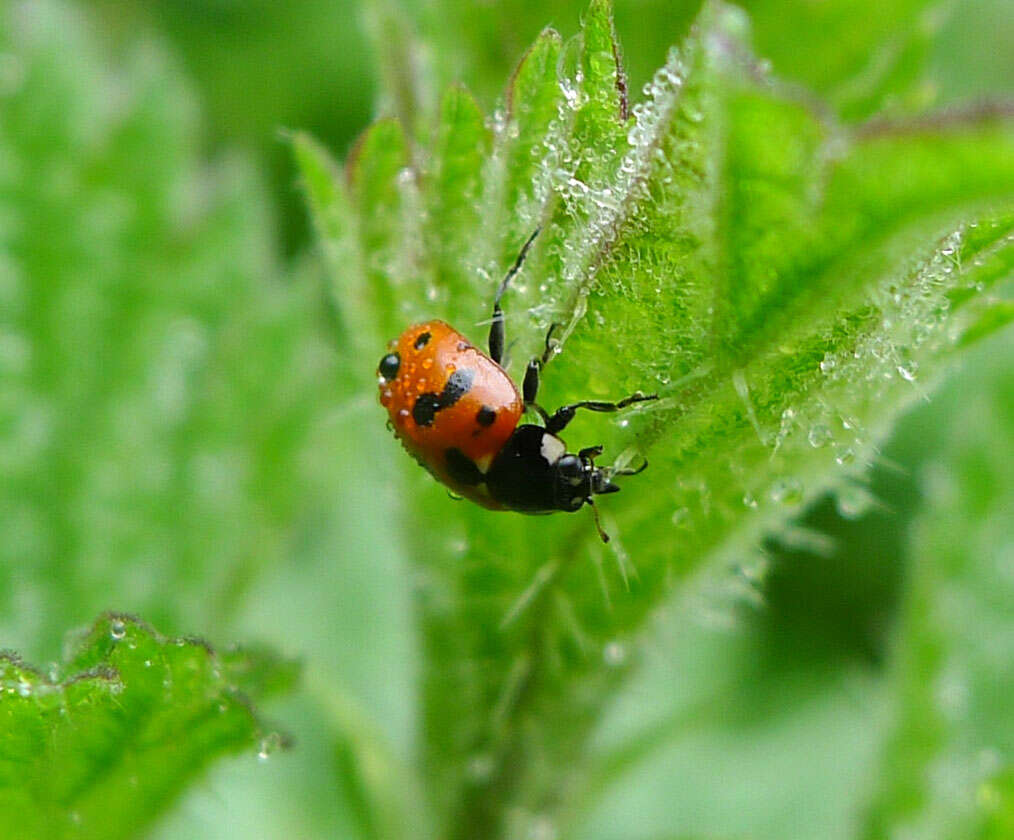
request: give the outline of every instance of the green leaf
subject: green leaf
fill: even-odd
[[[858,120],[885,110],[901,112],[925,107],[939,100],[941,84],[953,87],[953,80],[938,77],[939,54],[965,42],[979,44],[983,55],[968,56],[960,71],[966,74],[999,61],[991,53],[1002,53],[1004,30],[996,24],[1001,14],[990,8],[989,0],[953,7],[929,0],[854,0],[848,3],[816,3],[811,0],[746,0],[741,4],[753,20],[758,50],[782,78],[798,83],[819,94],[826,104],[847,120]],[[438,77],[446,83],[468,78],[483,102],[491,102],[501,90],[503,73],[545,21],[551,21],[569,35],[585,4],[571,0],[553,0],[535,5],[528,0],[509,0],[480,6],[460,0],[449,0],[438,5],[409,2],[416,24],[427,43],[435,44],[434,62]],[[634,90],[640,88],[663,59],[670,45],[685,36],[704,4],[699,0],[643,0],[635,4],[618,4],[615,24],[628,48]]]
[[[123,838],[136,836],[217,758],[259,745],[262,754],[284,743],[277,733],[265,734],[250,705],[248,690],[260,691],[280,681],[291,682],[289,664],[234,652],[220,658],[201,640],[167,639],[130,615],[106,614],[83,635],[63,665],[46,674],[27,666],[13,653],[0,657],[0,834],[28,838]]]
[[[334,362],[316,323],[320,278],[305,272],[279,283],[266,195],[250,163],[233,154],[208,163],[201,158],[195,101],[170,60],[153,48],[134,50],[120,66],[108,60],[80,15],[61,3],[6,4],[0,12],[0,47],[7,68],[0,111],[0,520],[0,638],[35,659],[53,658],[68,624],[83,623],[110,605],[143,614],[171,633],[194,627],[231,639],[227,626],[258,570],[288,556],[294,513],[300,510],[314,472],[300,456],[307,426],[332,404]]]
[[[946,443],[920,472],[927,503],[911,535],[912,581],[904,607],[891,673],[894,701],[892,729],[882,758],[880,782],[868,816],[865,836],[873,839],[908,833],[928,840],[1001,837],[1010,831],[1014,809],[1014,709],[1009,700],[1014,689],[1014,670],[1010,654],[1014,636],[1014,587],[1009,570],[1010,512],[1014,507],[1014,465],[1009,444],[1014,434],[1014,382],[1009,361],[1014,347],[1007,333],[979,347],[970,370],[949,387],[939,403],[949,420],[941,434]]]
[[[717,602],[704,588],[694,587],[656,619],[652,643],[627,687],[605,712],[588,749],[595,770],[572,794],[558,822],[560,837],[596,840],[667,837],[748,838],[752,840],[804,840],[816,837],[841,840],[854,836],[850,830],[854,812],[862,797],[854,780],[868,776],[882,729],[885,688],[872,674],[854,662],[802,650],[809,642],[794,635],[777,641],[763,631],[769,616],[756,581],[743,580],[743,593]]]
[[[773,62],[779,74],[799,81],[823,95],[844,119],[859,119],[886,108],[894,110],[909,110],[932,103],[935,92],[926,79],[928,61],[935,38],[950,11],[926,0],[896,0],[842,4],[808,2],[804,0],[755,0],[744,4],[754,18],[758,50]]]
[[[557,359],[548,366],[539,400],[548,407],[581,398],[616,399],[637,389],[658,390],[663,399],[614,420],[582,416],[566,431],[573,448],[599,442],[618,466],[646,452],[652,467],[600,505],[612,542],[604,549],[587,519],[563,516],[524,518],[449,503],[442,490],[407,461],[404,496],[413,507],[423,651],[424,766],[436,812],[458,833],[523,834],[559,808],[570,782],[587,771],[580,759],[590,727],[640,652],[648,620],[686,575],[749,558],[760,534],[781,527],[803,504],[864,469],[897,412],[930,388],[966,329],[985,323],[1014,248],[1005,227],[1014,208],[1014,128],[1002,108],[932,115],[913,123],[879,121],[851,129],[828,117],[829,110],[770,76],[750,52],[746,16],[730,7],[709,3],[688,42],[669,57],[627,119],[608,6],[596,1],[586,17],[583,34],[558,53],[558,38],[544,32],[512,78],[507,110],[494,119],[489,155],[480,167],[476,158],[485,143],[473,110],[445,107],[439,142],[411,159],[401,130],[389,121],[371,127],[348,164],[348,182],[310,189],[327,250],[361,255],[333,275],[339,304],[365,314],[356,331],[394,338],[409,322],[442,316],[480,343],[496,283],[539,223],[543,230],[504,302],[515,370],[540,351],[550,323],[562,323]],[[307,183],[326,168],[306,143],[299,151]],[[467,119],[465,164],[446,140],[460,119]],[[338,241],[328,238],[326,220],[336,207],[346,214]],[[465,230],[448,229],[443,207],[453,207]],[[626,650],[620,663],[603,652]]]

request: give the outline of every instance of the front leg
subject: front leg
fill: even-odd
[[[582,409],[599,412],[616,412],[636,403],[656,400],[660,397],[656,394],[645,395],[639,391],[626,398],[617,402],[589,401],[583,401],[561,407],[546,421],[546,430],[553,434],[557,434],[569,424],[576,414],[577,410]]]

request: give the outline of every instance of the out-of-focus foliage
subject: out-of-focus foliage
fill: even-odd
[[[261,764],[250,752],[227,770],[227,781],[187,804],[165,831],[170,838],[246,829],[249,836],[343,833],[350,818],[331,765],[339,721],[357,714],[359,703],[374,710],[385,742],[403,754],[411,740],[411,636],[397,537],[387,526],[392,500],[382,425],[368,422],[367,401],[352,392],[336,354],[318,272],[311,264],[283,265],[276,252],[270,202],[249,155],[233,152],[205,160],[196,101],[176,61],[146,35],[114,61],[85,14],[67,4],[34,2],[4,4],[0,32],[0,633],[0,643],[39,663],[57,659],[64,634],[108,607],[138,613],[172,635],[199,633],[218,643],[264,641],[304,661],[303,694],[278,714],[301,748]],[[239,799],[247,803],[227,820],[205,814]],[[173,803],[164,796],[144,819]]]
[[[478,340],[492,289],[530,230],[543,225],[519,283],[507,297],[516,360],[536,353],[549,322],[561,322],[562,355],[547,371],[543,402],[551,406],[579,394],[603,400],[641,388],[659,389],[663,401],[595,433],[615,459],[630,460],[635,449],[650,452],[653,493],[630,492],[604,505],[616,541],[603,553],[592,528],[562,517],[519,523],[464,505],[449,523],[442,492],[413,476],[409,496],[418,506],[416,554],[426,579],[421,619],[424,635],[424,764],[431,805],[449,836],[525,836],[551,817],[589,768],[577,758],[603,704],[641,650],[645,621],[685,574],[721,560],[745,563],[759,529],[775,527],[828,486],[857,481],[885,425],[950,356],[963,335],[980,335],[1005,320],[1006,306],[982,294],[1008,275],[1014,256],[1009,215],[1014,208],[1014,131],[1009,121],[973,112],[912,123],[872,123],[851,131],[764,71],[745,46],[747,18],[732,8],[709,4],[687,44],[669,57],[630,117],[608,4],[595,2],[585,17],[580,39],[565,46],[552,30],[542,33],[512,78],[504,114],[488,133],[470,96],[453,87],[444,98],[433,145],[416,144],[395,121],[378,122],[364,137],[347,169],[347,187],[312,141],[297,140],[297,152],[331,260],[339,309],[356,328],[348,348],[376,347],[413,319],[444,315]],[[587,419],[567,433],[576,442],[594,426]],[[436,534],[425,523],[445,522]]]
[[[212,761],[227,753],[257,747],[265,757],[283,744],[280,734],[263,731],[249,704],[268,690],[292,685],[292,667],[235,650],[221,657],[199,640],[166,639],[129,615],[110,614],[102,617],[76,644],[65,663],[45,675],[9,655],[0,655],[0,832],[6,837],[47,840],[65,837],[114,839],[134,837]]]
[[[1010,467],[995,454],[1010,431],[988,420],[1012,402],[983,358],[1010,359],[1009,343],[981,341],[1010,321],[1009,131],[981,110],[926,117],[930,105],[1012,94],[1011,18],[1004,2],[747,2],[685,41],[682,94],[659,79],[643,124],[676,102],[659,154],[638,171],[651,190],[611,192],[633,150],[619,121],[612,35],[603,5],[438,2],[49,2],[24,0],[0,6],[0,640],[38,662],[57,659],[60,638],[107,607],[141,613],[165,632],[269,643],[262,657],[217,659],[223,680],[200,665],[202,648],[171,648],[210,680],[145,720],[177,721],[224,687],[271,694],[292,681],[270,648],[303,660],[298,694],[268,708],[297,746],[259,762],[252,751],[193,784],[218,751],[178,737],[195,762],[172,778],[169,764],[108,794],[125,762],[82,793],[97,805],[75,828],[112,836],[155,819],[188,783],[192,790],[153,833],[156,838],[439,837],[450,813],[460,834],[481,833],[483,820],[524,838],[852,838],[913,829],[930,837],[1010,835],[1012,804],[1006,659],[984,679],[984,667],[1010,648],[1002,563]],[[658,385],[670,399],[623,427],[603,417],[575,419],[569,439],[651,449],[652,468],[603,504],[616,553],[602,549],[583,517],[530,519],[452,504],[385,434],[371,370],[386,340],[417,316],[444,316],[480,340],[493,286],[538,217],[551,222],[507,303],[516,369],[554,315],[580,315],[545,380],[546,402]],[[616,24],[629,72],[629,106],[697,17],[702,4],[617,0]],[[313,261],[285,265],[275,252],[300,241],[297,181],[278,128],[306,128],[341,157],[369,110],[406,119],[378,124],[353,156],[350,186],[305,134],[296,143],[330,269],[326,290]],[[882,449],[887,422],[910,398],[928,395],[942,365],[976,342],[984,348],[950,398],[916,411]],[[123,697],[166,697],[139,681],[75,681],[23,671],[54,697],[95,697],[87,711],[101,718],[109,684]],[[69,748],[22,757],[55,763],[51,784],[104,756]],[[585,263],[594,230],[615,230],[600,265]],[[78,744],[117,730],[53,728]],[[544,35],[515,76],[521,55],[548,24],[565,36]],[[20,680],[0,700],[21,705]]]
[[[4,95],[0,137],[2,228],[0,241],[2,273],[0,412],[2,416],[0,511],[3,639],[34,657],[53,655],[66,628],[91,619],[113,593],[129,595],[131,608],[170,632],[221,626],[260,567],[284,556],[300,494],[298,452],[313,405],[308,397],[334,367],[322,340],[306,328],[307,293],[281,286],[263,190],[248,163],[236,158],[199,162],[195,107],[164,56],[144,49],[117,75],[105,67],[76,15],[48,2],[9,6],[0,35],[16,83]]]
[[[1003,701],[1014,687],[1008,661],[1013,626],[1005,552],[1009,550],[1011,468],[997,443],[1010,437],[1010,335],[985,343],[932,402],[909,413],[881,454],[865,496],[838,496],[843,517],[837,541],[826,536],[824,506],[806,519],[822,531],[783,531],[777,538],[789,542],[766,581],[730,602],[713,577],[687,589],[659,618],[655,638],[636,676],[604,718],[593,745],[600,770],[581,791],[566,823],[579,838],[661,837],[676,820],[690,837],[831,838],[883,837],[897,830],[921,837],[1005,837],[1010,825],[1010,706]],[[885,680],[869,667],[872,596],[864,575],[898,575],[895,557],[876,556],[901,528],[899,546],[924,584],[908,589],[900,630],[886,652],[890,677]],[[906,505],[922,511],[910,532],[905,526]],[[912,487],[923,488],[931,505],[922,508]],[[973,557],[981,558],[977,573],[966,573]],[[847,616],[839,602],[853,606]]]
[[[978,353],[976,374],[956,382],[940,397],[944,420],[931,432],[942,444],[920,468],[926,505],[914,523],[911,538],[912,576],[904,604],[891,676],[894,717],[883,760],[880,789],[869,818],[867,838],[889,838],[903,832],[929,840],[1006,837],[1014,827],[1014,706],[1010,701],[1014,688],[1014,583],[1012,519],[1014,508],[1014,466],[1010,444],[1014,437],[1014,347],[1008,334],[992,344],[988,354]]]
[[[171,43],[181,68],[193,80],[202,108],[204,135],[217,145],[241,144],[255,153],[266,170],[277,210],[271,236],[291,250],[305,245],[307,231],[298,193],[293,188],[291,164],[279,131],[298,127],[311,130],[337,148],[346,150],[373,112],[375,65],[364,12],[353,0],[299,0],[282,3],[261,0],[184,2],[180,0],[86,0],[97,11],[105,36],[130,52],[139,40],[162,39]]]
[[[959,5],[930,0],[865,0],[843,3],[802,0],[745,0],[740,5],[751,15],[757,53],[771,63],[776,74],[823,96],[827,104],[847,119],[859,119],[886,108],[909,110],[962,96],[968,98],[1011,91],[1014,57],[1004,46],[1014,35],[1014,26],[1005,0],[977,0]],[[503,72],[546,25],[554,26],[567,37],[575,33],[582,4],[567,0],[505,0],[489,4],[455,0],[440,3],[406,0],[404,6],[431,48],[432,61],[442,82],[465,81],[487,106],[504,91]],[[702,6],[701,0],[616,0],[616,24],[633,88],[638,90],[664,60],[669,47],[684,38]],[[984,37],[997,46],[984,49]],[[383,8],[397,8],[397,4],[379,4]]]

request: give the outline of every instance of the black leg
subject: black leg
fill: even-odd
[[[585,409],[598,412],[615,412],[636,403],[659,399],[657,394],[645,395],[639,391],[634,394],[618,402],[584,401],[560,407],[550,418],[546,424],[547,431],[553,434],[560,432],[569,424],[574,417],[578,409]]]
[[[531,246],[541,230],[541,225],[530,236],[523,246],[512,266],[505,276],[496,294],[494,301],[492,321],[490,328],[488,343],[490,357],[499,364],[503,358],[505,339],[504,317],[500,302],[510,282],[519,271],[522,266]]]
[[[534,408],[542,418],[544,423],[549,423],[549,414],[536,402],[540,381],[540,372],[555,351],[555,347],[552,343],[552,336],[554,332],[560,325],[554,322],[548,330],[545,340],[545,346],[542,356],[534,358],[528,364],[523,382],[522,393],[525,406]]]
[[[502,310],[498,302],[495,302],[493,310],[493,316],[489,334],[488,345],[489,355],[492,360],[498,364],[502,361],[503,357],[505,338],[505,330]]]
[[[604,447],[601,445],[595,445],[595,446],[584,448],[579,451],[579,458],[583,459],[588,458],[593,460],[602,454]]]
[[[537,397],[540,381],[540,372],[541,366],[538,359],[532,359],[529,363],[527,367],[523,382],[523,400],[526,405],[535,403]]]
[[[585,501],[592,508],[593,512],[594,523],[599,536],[603,543],[607,543],[610,541],[610,537],[605,531],[601,524],[597,506],[594,503],[590,496]]]
[[[547,411],[538,404],[536,400],[539,384],[539,373],[541,365],[537,359],[533,359],[528,364],[523,382],[522,392],[525,409],[530,408],[535,410],[540,416],[545,424],[549,422],[549,415]]]

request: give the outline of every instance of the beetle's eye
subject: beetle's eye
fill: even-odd
[[[385,380],[390,380],[396,377],[400,366],[400,356],[396,353],[391,353],[384,356],[381,360],[378,366],[378,372]]]
[[[573,479],[581,479],[583,472],[583,466],[579,458],[575,455],[565,455],[557,461],[556,466],[561,476],[568,480]]]

